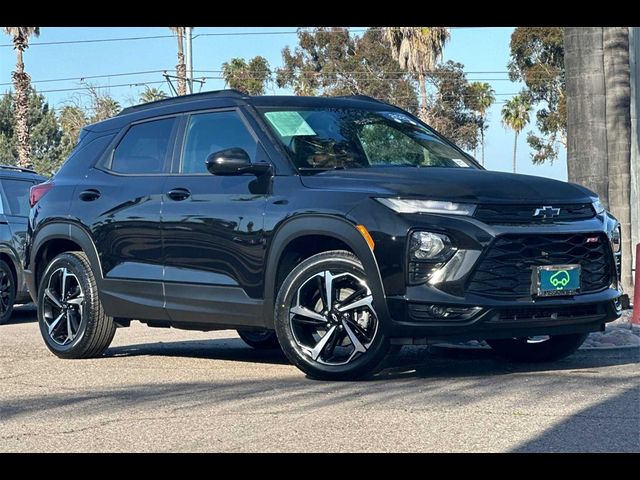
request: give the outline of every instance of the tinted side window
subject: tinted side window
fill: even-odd
[[[180,173],[207,173],[205,162],[209,155],[221,150],[237,147],[244,149],[253,161],[256,157],[257,143],[245,125],[238,113],[234,111],[226,111],[192,115],[187,126]]]
[[[27,217],[29,214],[29,190],[35,183],[31,181],[16,180],[10,179],[1,179],[0,184],[2,188],[4,211],[5,214]]]
[[[110,168],[113,172],[128,174],[151,174],[164,172],[169,149],[172,130],[175,122],[175,118],[167,118],[133,125],[127,132],[115,149]]]

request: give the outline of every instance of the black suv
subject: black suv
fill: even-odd
[[[31,302],[24,279],[23,266],[26,233],[29,211],[29,194],[31,186],[45,181],[46,179],[29,169],[6,165],[0,165],[0,324],[7,322],[12,315],[14,304]]]
[[[47,346],[61,358],[98,356],[109,344],[117,326],[127,326],[133,318],[152,326],[204,330],[235,328],[254,347],[281,347],[291,361],[312,377],[334,379],[358,377],[372,372],[393,345],[420,344],[450,340],[484,339],[503,356],[517,360],[552,360],[572,353],[590,332],[599,330],[620,314],[618,262],[620,247],[618,222],[605,210],[594,193],[580,186],[538,177],[485,171],[475,160],[406,111],[367,97],[250,97],[235,91],[219,91],[168,99],[126,109],[117,117],[86,127],[74,152],[51,181],[33,188],[26,271],[31,295],[37,301],[40,327]]]

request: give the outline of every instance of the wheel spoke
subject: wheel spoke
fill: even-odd
[[[343,305],[348,304],[352,302],[357,298],[368,293],[368,289],[365,287],[363,287],[359,289],[350,294],[348,297],[344,299],[339,302],[339,305]]]
[[[333,277],[329,271],[325,271],[324,274],[325,287],[326,309],[328,310],[332,308],[333,297],[332,293],[333,287]]]
[[[372,309],[372,295],[368,295],[361,299],[351,303],[338,307],[338,311],[343,312],[361,307],[368,307]]]
[[[65,343],[68,341],[72,341],[74,337],[73,332],[71,326],[71,316],[68,311],[66,315],[65,314],[66,320],[66,328],[67,334],[66,338]]]
[[[47,298],[53,302],[55,306],[61,309],[62,305],[58,298],[53,293],[50,288],[46,288],[44,293]]]
[[[52,335],[53,332],[56,328],[60,322],[60,320],[64,317],[64,313],[61,313],[52,323],[48,325],[48,331],[49,335]]]
[[[80,305],[83,303],[84,299],[84,295],[79,295],[75,298],[67,300],[68,305],[69,304],[76,305]]]
[[[355,334],[349,326],[343,319],[342,324],[354,347],[355,351],[363,353],[367,350],[365,346],[361,343]]]
[[[337,328],[336,326],[332,326],[327,332],[320,340],[311,351],[311,357],[316,361],[329,341],[334,334]]]
[[[61,298],[65,299],[64,298],[66,295],[66,281],[68,274],[68,272],[66,268],[64,268],[60,271],[62,272],[61,285]]]
[[[368,335],[356,321],[350,318],[346,319],[345,320],[355,332],[359,334],[363,337],[367,339],[368,339]]]
[[[324,316],[305,307],[298,305],[291,308],[289,313],[299,316],[304,317],[307,319],[313,319],[315,322],[305,322],[307,323],[320,324],[324,325],[327,321]]]

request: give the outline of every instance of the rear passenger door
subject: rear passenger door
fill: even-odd
[[[179,117],[167,117],[132,124],[116,138],[96,167],[92,169],[82,184],[75,189],[74,212],[91,231],[100,258],[104,279],[101,294],[109,299],[103,303],[110,308],[109,316],[166,320],[162,283],[163,275],[162,240],[160,223],[165,175],[169,172]]]

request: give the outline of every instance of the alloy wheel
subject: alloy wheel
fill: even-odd
[[[373,299],[371,291],[364,279],[347,272],[333,272],[326,270],[310,277],[298,289],[289,310],[290,327],[295,341],[304,354],[320,364],[334,366],[347,364],[366,353],[376,337],[378,330],[378,319],[372,303]]]
[[[60,267],[50,275],[49,280],[44,292],[43,318],[47,328],[47,332],[52,341],[61,346],[69,345],[79,334],[83,311],[84,295],[79,281],[75,274],[71,272],[65,267]]]
[[[10,273],[1,268],[0,273],[0,316],[2,316],[9,310],[11,301],[12,278]]]

